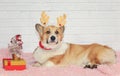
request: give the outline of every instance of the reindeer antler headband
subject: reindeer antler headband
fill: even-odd
[[[46,25],[47,24],[49,20],[49,16],[43,11],[41,15],[41,16],[40,20],[43,25]]]
[[[46,26],[49,20],[49,17],[45,12],[44,10],[41,15],[40,22],[45,26]],[[57,17],[57,26],[64,26],[66,23],[66,14],[62,15],[64,16]]]
[[[64,15],[57,18],[57,25],[60,26],[64,26],[66,23],[66,14],[64,14]]]

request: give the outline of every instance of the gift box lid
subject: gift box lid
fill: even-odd
[[[5,57],[3,60],[3,64],[4,66],[9,65],[25,65],[26,63],[24,59],[16,60],[15,60],[8,58],[6,59]]]

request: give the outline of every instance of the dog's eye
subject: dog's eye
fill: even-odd
[[[48,34],[50,34],[50,31],[45,32]]]
[[[55,34],[59,34],[58,30],[57,32],[56,30]]]

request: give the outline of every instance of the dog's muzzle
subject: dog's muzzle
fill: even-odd
[[[47,44],[57,44],[58,42],[56,36],[52,35],[52,37],[51,35],[47,41]]]
[[[52,42],[53,41],[54,42],[56,38],[55,36],[51,36],[50,38]]]

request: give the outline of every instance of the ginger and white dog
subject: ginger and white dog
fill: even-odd
[[[45,12],[44,11],[41,15],[41,21],[42,25],[38,24],[35,25],[35,27],[38,33],[39,33],[40,39],[39,45],[35,50],[33,54],[34,58],[35,58],[36,62],[33,66],[61,66],[76,65],[84,67],[92,68],[96,68],[98,64],[112,64],[116,62],[116,58],[115,51],[109,47],[102,45],[94,43],[95,44],[87,45],[81,45],[65,43],[62,41],[64,34],[63,36],[64,30],[64,26],[66,22],[66,15],[61,16],[58,18],[57,19],[58,26],[50,25],[52,26],[46,26],[47,23],[49,18]]]

